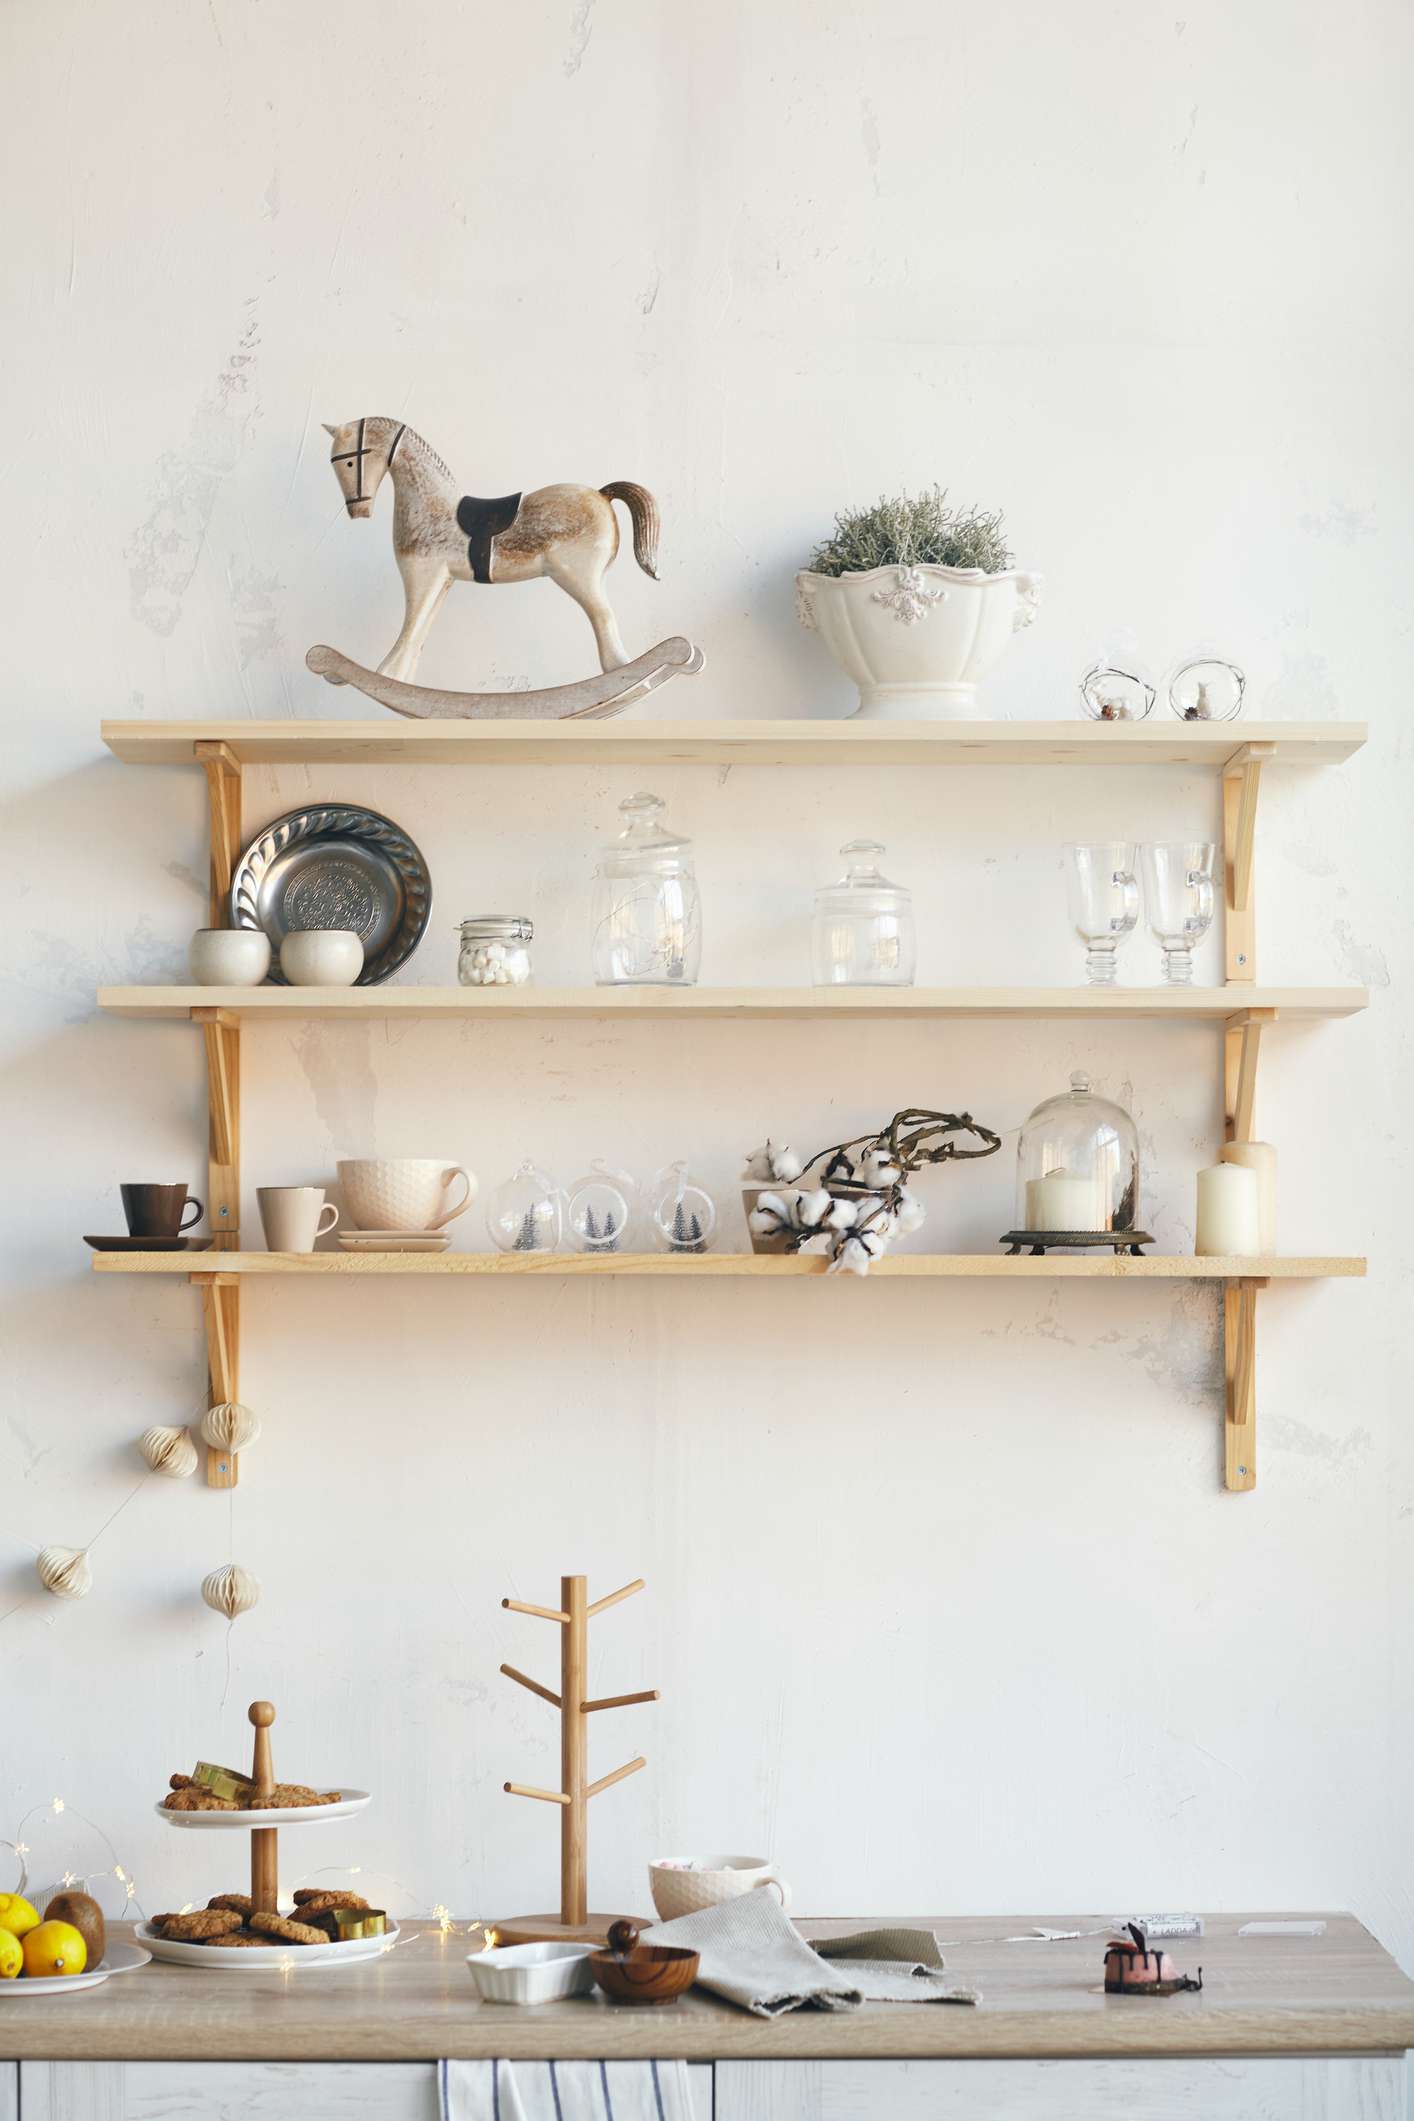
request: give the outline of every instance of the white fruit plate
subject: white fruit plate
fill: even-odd
[[[183,1829],[216,1830],[246,1830],[259,1827],[282,1828],[321,1823],[348,1818],[363,1810],[371,1801],[370,1792],[348,1789],[342,1790],[338,1801],[319,1805],[225,1811],[212,1810],[172,1811],[160,1802],[153,1808],[169,1825]]]
[[[29,1978],[25,1977],[0,1981],[0,1996],[9,1998],[67,1993],[95,1987],[114,1975],[130,1972],[150,1963],[153,1953],[134,1945],[115,1941],[107,1946],[104,1957],[95,1968],[78,1975]]]
[[[400,1934],[397,1924],[390,1924],[384,1936],[328,1943],[317,1946],[293,1944],[272,1938],[269,1945],[225,1947],[164,1939],[142,1923],[135,1932],[148,1953],[159,1960],[176,1964],[245,1971],[331,1967],[376,1958],[394,1946]]]

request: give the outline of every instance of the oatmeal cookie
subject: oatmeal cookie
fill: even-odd
[[[323,1931],[308,1924],[279,1915],[256,1911],[250,1916],[248,1927],[264,1936],[294,1945],[319,1945],[327,1941]]]
[[[194,1787],[193,1777],[180,1773],[173,1773],[169,1778],[169,1788],[174,1791]]]
[[[163,1802],[163,1808],[176,1811],[218,1810],[228,1812],[237,1812],[241,1807],[233,1801],[219,1797],[193,1787],[173,1790]]]
[[[269,1945],[270,1940],[266,1937],[243,1928],[235,1931],[198,1940],[208,1946],[224,1948],[228,1946],[244,1947],[255,1946],[265,1947]]]
[[[338,1941],[338,1933],[334,1910],[318,1908],[312,1909],[306,1905],[296,1909],[295,1918],[299,1923],[308,1925],[321,1931],[326,1939],[331,1942]]]
[[[366,1910],[370,1903],[358,1894],[348,1891],[313,1888],[296,1889],[294,1900],[297,1908],[324,1910],[339,1908]]]
[[[162,1935],[170,1940],[198,1943],[218,1940],[243,1927],[241,1915],[234,1910],[210,1908],[164,1918]]]
[[[207,1903],[208,1910],[231,1910],[239,1914],[243,1920],[248,1917],[253,1910],[254,1902],[248,1894],[230,1893],[213,1896]]]
[[[271,1793],[253,1800],[253,1808],[305,1808],[339,1801],[339,1792],[318,1793],[284,1785],[278,1785]]]

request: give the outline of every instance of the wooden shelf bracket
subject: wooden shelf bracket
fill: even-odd
[[[1223,1084],[1224,1138],[1228,1141],[1248,1141],[1253,1139],[1256,1088],[1262,1033],[1266,1026],[1277,1021],[1279,1013],[1272,1008],[1239,1012],[1229,1019],[1224,1031]]]
[[[1253,982],[1256,977],[1255,891],[1254,884],[1255,833],[1262,768],[1276,753],[1271,742],[1252,742],[1241,747],[1228,762],[1222,782],[1222,815],[1223,819],[1225,976],[1227,981]]]
[[[240,1278],[215,1272],[191,1274],[191,1282],[201,1291],[207,1350],[208,1382],[208,1406],[239,1399],[240,1309]],[[239,1462],[237,1454],[207,1445],[207,1485],[227,1490],[238,1484]]]
[[[1225,1288],[1224,1313],[1225,1369],[1225,1448],[1224,1485],[1230,1492],[1249,1492],[1256,1487],[1256,1294],[1267,1286],[1265,1279],[1255,1277],[1229,1283]]]

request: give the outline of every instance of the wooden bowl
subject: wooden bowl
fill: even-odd
[[[700,1953],[685,1947],[640,1944],[627,1951],[597,1950],[589,1957],[593,1977],[612,2002],[622,2004],[670,2004],[695,1982],[700,1962]]]

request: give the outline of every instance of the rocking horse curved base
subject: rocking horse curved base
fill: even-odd
[[[454,692],[402,682],[363,667],[326,644],[312,647],[305,658],[308,669],[335,684],[348,684],[399,715],[416,719],[598,719],[611,717],[677,675],[694,675],[705,666],[704,652],[683,636],[668,638],[633,661],[572,684],[539,690],[496,693]]]

